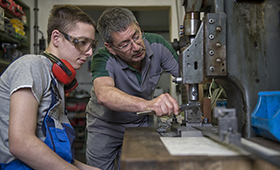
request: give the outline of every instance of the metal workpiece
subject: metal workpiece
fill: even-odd
[[[226,14],[224,13],[209,13],[205,16],[204,20],[205,24],[205,56],[205,76],[225,76],[227,75],[226,58]]]
[[[201,108],[197,108],[195,109],[191,109],[185,110],[185,126],[202,126],[202,120],[201,122],[202,113],[200,109]]]
[[[202,137],[206,135],[202,134],[205,132],[203,131],[199,130],[202,129],[206,129],[211,132],[209,133],[217,132],[217,133],[214,134],[217,139],[218,140],[219,140],[219,136],[216,134],[218,134],[217,130],[218,130],[217,127],[214,126],[207,122],[195,121],[197,122],[187,122],[186,125],[182,124],[173,124],[172,123],[171,128],[169,133],[174,134],[176,134],[176,137]],[[162,135],[164,135],[163,133]]]
[[[182,104],[180,107],[180,111],[184,111],[185,116],[183,122],[182,120],[182,124],[178,124],[177,122],[172,124],[171,128],[171,132],[175,133],[177,136],[184,137],[201,137],[203,136],[201,132],[193,127],[206,127],[211,128],[213,127],[209,122],[207,119],[201,120],[202,116],[202,113],[200,109],[200,104],[197,100],[196,102],[190,102],[186,104]]]
[[[201,126],[202,122],[201,121],[202,113],[200,109],[199,97],[198,84],[189,84],[188,87],[188,102],[187,104],[183,104],[180,106],[180,110],[183,111],[184,111],[185,117],[184,115],[183,125],[188,126],[196,125]]]
[[[172,132],[177,135],[175,136],[182,137],[203,137],[203,136],[202,132],[196,129],[191,126],[182,126],[179,124],[172,124],[171,128],[171,132]],[[201,124],[197,125],[197,126],[201,126],[199,125]]]

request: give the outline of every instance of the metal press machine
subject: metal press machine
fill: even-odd
[[[172,44],[175,50],[179,51],[180,76],[173,80],[185,89],[186,86],[187,101],[182,104],[180,110],[184,111],[185,115],[182,123],[178,123],[175,116],[171,126],[171,131],[157,133],[154,127],[138,128],[126,128],[123,145],[121,160],[122,169],[149,170],[176,169],[202,170],[209,169],[226,169],[230,170],[241,169],[251,170],[274,169],[280,169],[280,99],[280,23],[280,0],[181,0],[182,4],[185,10],[184,19],[181,27],[180,40],[174,40]],[[231,148],[243,149],[253,155],[247,156],[213,156],[203,155],[197,156],[193,155],[179,156],[171,155],[163,144],[162,138],[167,137],[181,139],[188,137],[205,136]],[[199,97],[199,85],[209,83],[214,79],[221,86],[226,93],[227,107],[215,107],[213,113],[218,121],[218,126],[214,126],[205,119],[201,122],[201,115],[205,116],[200,108],[201,104]],[[271,156],[257,150],[253,149],[241,142],[244,138],[276,151],[278,150],[278,155]]]
[[[280,142],[280,97],[279,93],[280,87],[279,65],[280,61],[280,2],[277,0],[183,0],[182,4],[185,10],[185,15],[183,23],[180,28],[180,40],[175,39],[172,44],[175,50],[179,51],[180,74],[182,75],[173,81],[187,87],[187,103],[181,105],[181,110],[184,110],[185,116],[182,124],[173,123],[171,129],[178,135],[184,137],[190,137],[204,135],[226,143],[232,143],[241,147],[240,140],[241,137],[249,138],[259,135],[274,141]],[[198,84],[206,83],[213,79],[221,85],[226,92],[227,96],[227,108],[218,107],[214,109],[214,115],[219,121],[219,126],[215,128],[207,120],[201,121],[202,113],[200,109],[199,94]],[[255,154],[262,155],[260,152]],[[203,18],[200,14],[204,14]]]

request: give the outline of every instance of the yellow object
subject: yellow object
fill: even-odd
[[[23,21],[22,23],[19,19],[13,18],[15,19],[10,19],[10,23],[14,24],[13,25],[13,27],[17,27],[22,30],[24,30],[24,26]]]
[[[23,31],[23,30],[19,28],[14,26],[15,30],[15,32],[20,34],[24,36],[25,35],[25,31]]]

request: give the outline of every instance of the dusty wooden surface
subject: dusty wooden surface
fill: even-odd
[[[156,132],[154,128],[150,127],[140,128],[128,128],[126,129],[123,143],[121,161],[121,169],[124,170],[278,170],[280,169],[262,160],[254,158],[250,158],[245,156],[228,156],[224,157],[218,156],[171,156],[160,139],[160,135]],[[271,142],[272,143],[267,144],[276,148],[274,149],[279,149],[279,144]],[[265,140],[259,142],[258,139],[253,139],[259,143],[266,143]]]

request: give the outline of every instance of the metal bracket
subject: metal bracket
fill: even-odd
[[[204,19],[205,27],[204,29],[205,33],[204,37],[205,47],[205,76],[226,76],[227,72],[226,71],[226,14],[224,13],[208,13]]]
[[[182,78],[180,82],[184,84],[198,84],[203,82],[203,36],[204,34],[203,23],[202,23],[195,38],[189,47],[182,52],[179,56],[180,67],[181,69],[181,74]]]
[[[219,133],[220,141],[227,143],[240,144],[241,136],[241,135],[238,131],[237,121],[236,112],[235,108],[228,109],[224,107],[215,107],[214,110],[214,117],[218,118],[219,126]]]

